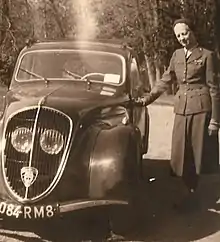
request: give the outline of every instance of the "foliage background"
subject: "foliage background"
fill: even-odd
[[[220,0],[116,0],[15,0],[0,0],[0,78],[2,83],[9,83],[15,62],[20,49],[24,47],[27,39],[35,38],[41,40],[50,39],[94,39],[99,38],[106,39],[118,39],[132,46],[140,55],[140,60],[142,60],[142,68],[147,71],[147,87],[151,88],[167,66],[171,55],[174,49],[179,47],[172,30],[172,24],[175,19],[183,16],[191,19],[197,27],[196,34],[200,43],[207,48],[215,50],[219,53],[220,35],[220,25],[216,24],[220,21]]]

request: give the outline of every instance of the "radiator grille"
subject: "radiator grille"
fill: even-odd
[[[39,198],[47,193],[60,177],[63,170],[63,166],[68,148],[72,129],[72,124],[70,118],[64,114],[56,110],[43,107],[42,106],[37,116],[38,108],[34,108],[17,113],[9,120],[4,134],[5,144],[3,156],[3,166],[6,183],[13,194],[20,200],[32,201]],[[64,144],[62,150],[57,154],[49,154],[42,150],[40,143],[40,137],[46,130],[50,130],[52,129],[57,131],[62,135]],[[35,132],[31,150],[27,153],[18,152],[13,146],[11,142],[11,137],[14,130],[21,127],[27,128],[33,132]],[[21,177],[21,169],[24,167],[32,167],[38,171],[36,180],[28,188],[24,183]],[[36,125],[36,129],[34,129],[34,125]]]

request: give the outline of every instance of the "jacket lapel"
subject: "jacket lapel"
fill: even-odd
[[[188,57],[187,62],[188,63],[189,63],[200,58],[202,55],[202,48],[196,47],[198,48],[193,49],[193,50],[190,56]]]

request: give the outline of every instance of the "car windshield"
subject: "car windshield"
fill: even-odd
[[[109,82],[115,84],[119,84],[122,82],[125,75],[124,73],[125,67],[124,58],[117,54],[106,52],[97,51],[73,50],[40,50],[36,51],[30,51],[24,54],[18,66],[16,74],[16,80],[24,82],[37,80],[41,81],[48,80],[52,81],[55,80],[77,80],[81,81],[86,79],[104,82]]]

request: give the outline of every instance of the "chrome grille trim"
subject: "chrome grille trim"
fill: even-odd
[[[3,176],[5,184],[7,188],[15,199],[22,203],[32,203],[36,202],[49,195],[57,185],[61,178],[65,168],[70,150],[69,150],[73,129],[73,123],[70,117],[64,113],[60,111],[53,108],[37,105],[39,106],[33,106],[25,108],[18,110],[10,115],[7,120],[3,131],[2,144],[2,158]],[[6,162],[11,159],[11,163],[23,164],[23,166],[27,166],[35,162],[39,166],[43,164],[41,161],[41,163],[36,159],[34,159],[34,153],[38,152],[35,146],[35,134],[40,132],[40,129],[44,130],[46,128],[41,128],[38,123],[39,115],[37,115],[37,110],[39,110],[39,114],[42,110],[47,112],[47,110],[53,112],[53,115],[57,115],[65,117],[68,121],[68,129],[66,132],[66,139],[62,154],[58,154],[59,158],[55,160],[59,163],[58,168],[54,173],[53,179],[50,181],[49,186],[43,188],[42,192],[35,196],[29,198],[28,195],[22,196],[15,190],[13,188],[10,183],[12,180],[7,177],[9,173],[5,170],[9,168],[6,167]],[[29,155],[29,159],[21,160],[12,159],[17,155],[10,155],[13,157],[6,157],[5,150],[9,148],[5,146],[8,145],[7,140],[11,140],[10,133],[7,133],[7,129],[8,125],[13,118],[17,115],[25,113],[27,111],[36,111],[34,116],[34,120],[28,121],[36,123],[35,124],[36,129],[33,133],[33,141],[31,151]],[[39,176],[43,177],[47,175],[42,173]],[[37,187],[42,185],[39,180]],[[32,132],[34,127],[32,125]],[[53,128],[52,124],[50,127]],[[22,182],[21,180],[17,182]],[[65,133],[65,131],[62,132]],[[36,157],[39,158],[39,156]],[[67,121],[66,124],[67,126]]]
[[[41,107],[40,103],[41,101],[41,99],[39,103],[38,105],[36,114],[33,128],[32,135],[32,146],[30,152],[28,167],[31,167],[33,156],[34,147],[36,132],[38,121],[40,113]],[[27,199],[28,195],[28,193],[29,187],[26,187],[25,196],[24,200],[25,199]]]

